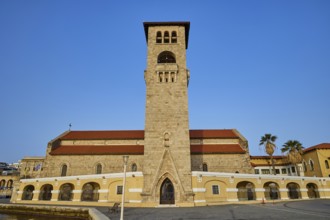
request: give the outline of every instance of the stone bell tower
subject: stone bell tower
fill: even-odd
[[[186,50],[188,46],[188,42],[190,22],[144,22],[144,28],[148,47],[147,60],[147,68],[144,74],[146,85],[146,104],[145,127],[144,162],[143,168],[144,182],[144,188],[142,193],[143,201],[151,205],[164,204],[185,204],[193,202],[193,196],[191,182],[191,168],[188,105],[188,95],[189,71],[186,66]]]

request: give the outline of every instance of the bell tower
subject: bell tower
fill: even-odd
[[[190,22],[144,22],[144,27],[148,50],[147,55],[147,67],[144,74],[146,89],[145,134],[143,176],[144,174],[144,186],[142,194],[143,201],[152,204],[181,204],[193,202],[193,196],[191,182],[191,169],[190,146],[189,128],[188,105],[188,95],[189,71],[186,66],[186,50],[188,46],[188,42]]]

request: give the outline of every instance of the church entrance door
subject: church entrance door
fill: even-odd
[[[160,204],[173,204],[175,203],[174,192],[174,188],[172,183],[167,177],[162,184],[161,188],[160,189]]]

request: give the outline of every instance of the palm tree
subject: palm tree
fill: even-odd
[[[273,174],[276,175],[275,167],[273,158],[273,154],[276,148],[276,145],[273,143],[276,141],[277,137],[270,134],[265,134],[263,137],[262,135],[259,145],[264,145],[264,149],[266,153],[270,156],[272,166]]]
[[[300,171],[298,168],[298,162],[299,164],[302,160],[302,156],[304,147],[302,145],[299,141],[295,140],[290,140],[286,142],[281,149],[282,153],[287,153],[287,157],[288,161],[294,165],[297,171],[298,176],[300,176]]]

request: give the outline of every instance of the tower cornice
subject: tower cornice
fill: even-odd
[[[188,47],[189,32],[190,28],[190,22],[186,21],[177,21],[175,22],[145,22],[143,23],[144,27],[145,35],[147,43],[148,43],[148,31],[149,27],[154,26],[184,26],[185,28],[185,36],[186,50]]]

